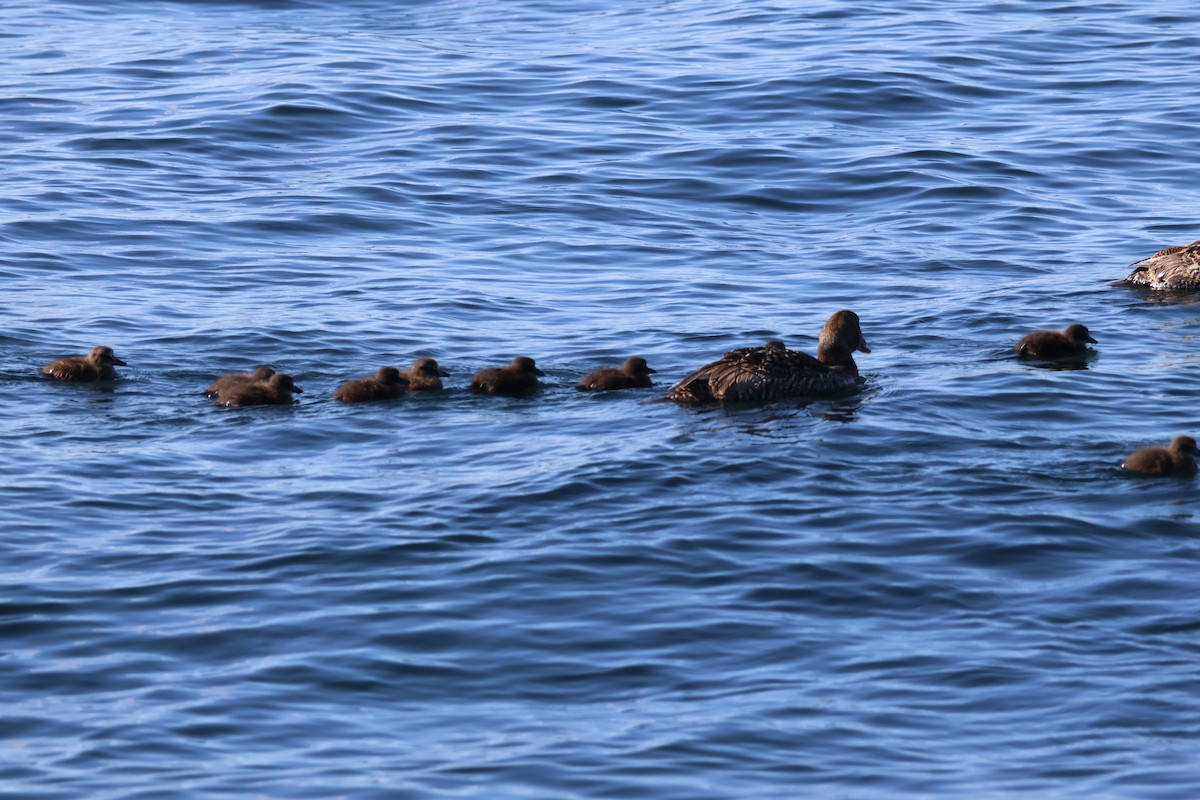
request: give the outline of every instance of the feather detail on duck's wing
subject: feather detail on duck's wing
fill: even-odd
[[[1146,258],[1132,264],[1132,272],[1123,280],[1127,283],[1146,286],[1156,290],[1179,289],[1200,289],[1200,265],[1196,243],[1165,248]]]
[[[730,351],[717,361],[705,365],[675,385],[667,395],[668,399],[695,402],[704,402],[716,400],[733,401],[759,401],[829,391],[841,383],[827,366],[808,354],[781,348],[749,347]]]

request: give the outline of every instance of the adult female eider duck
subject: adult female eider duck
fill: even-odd
[[[1013,348],[1020,357],[1050,359],[1084,355],[1088,351],[1087,343],[1097,343],[1086,326],[1076,323],[1068,326],[1062,331],[1041,330],[1032,332],[1024,336]]]
[[[374,375],[345,382],[338,387],[333,396],[335,400],[347,403],[354,403],[387,400],[403,396],[408,388],[410,382],[394,367],[386,366],[379,369]]]
[[[543,376],[544,372],[536,367],[534,359],[527,357],[516,357],[507,368],[489,368],[477,371],[468,387],[473,393],[515,397],[520,397],[533,393],[538,387],[538,376]]]
[[[857,384],[858,370],[851,352],[871,353],[861,331],[859,317],[853,311],[841,310],[832,315],[824,325],[819,338],[817,357],[787,349],[781,341],[773,340],[762,346],[737,349],[726,353],[717,361],[705,365],[672,387],[665,398],[682,402],[699,402],[720,401],[750,402],[833,393]]]
[[[400,376],[408,381],[407,391],[435,391],[443,389],[442,377],[447,377],[450,373],[442,368],[434,358],[428,357],[423,357],[417,359],[407,372],[401,372]]]
[[[302,389],[295,385],[292,377],[284,373],[275,373],[266,381],[257,381],[236,386],[216,398],[218,404],[233,407],[241,407],[259,405],[284,405],[293,403],[293,393],[303,393]]]
[[[43,367],[42,373],[56,380],[80,382],[102,381],[111,380],[116,376],[113,366],[126,366],[126,362],[116,357],[112,348],[108,346],[96,346],[90,350],[87,356],[76,356],[60,358]]]
[[[230,373],[219,377],[205,390],[205,394],[210,397],[218,397],[222,394],[230,391],[239,386],[270,379],[275,373],[274,369],[268,366],[259,366],[252,372]]]
[[[627,359],[620,368],[599,368],[587,374],[576,387],[579,391],[600,391],[633,388],[644,388],[652,386],[650,375],[657,371],[649,367],[645,358],[638,356],[634,356]]]
[[[1128,284],[1148,287],[1153,290],[1200,290],[1200,239],[1190,244],[1165,248],[1142,260],[1132,264],[1133,270],[1123,281]]]
[[[1121,466],[1127,470],[1150,476],[1193,476],[1196,472],[1196,463],[1194,457],[1200,454],[1196,440],[1189,436],[1176,436],[1168,447],[1154,446],[1140,449],[1131,454]]]

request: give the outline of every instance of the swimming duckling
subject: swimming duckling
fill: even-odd
[[[87,356],[76,356],[60,358],[43,367],[42,373],[56,380],[82,382],[113,380],[116,376],[113,366],[126,366],[126,362],[116,357],[111,346],[97,346],[92,348]]]
[[[449,376],[449,372],[441,368],[436,360],[430,357],[423,357],[416,360],[408,372],[403,372],[399,374],[408,381],[408,391],[433,391],[443,389],[442,377]]]
[[[1145,286],[1153,290],[1193,290],[1200,289],[1200,239],[1190,244],[1165,248],[1142,260],[1132,264],[1133,271],[1122,280],[1127,284]]]
[[[859,316],[852,311],[843,310],[835,313],[826,321],[819,338],[817,357],[787,349],[781,340],[772,340],[763,346],[742,348],[727,352],[718,360],[705,365],[672,387],[666,396],[667,399],[683,402],[732,401],[769,401],[783,398],[835,393],[857,384],[858,370],[851,352],[871,353],[861,331]]]
[[[367,402],[393,399],[404,395],[409,386],[409,381],[394,367],[386,366],[379,369],[373,376],[347,381],[337,388],[333,396],[338,401],[349,403]]]
[[[587,374],[576,387],[579,391],[596,391],[651,387],[652,382],[649,376],[657,371],[651,368],[643,357],[635,356],[627,359],[620,368],[599,368]]]
[[[1086,326],[1077,323],[1070,325],[1061,331],[1038,330],[1025,335],[1013,348],[1020,357],[1049,359],[1083,355],[1088,351],[1087,343],[1097,343]]]
[[[275,370],[268,366],[259,366],[251,373],[247,372],[231,373],[221,376],[217,379],[205,390],[205,394],[210,397],[218,397],[222,394],[240,386],[251,383],[268,380],[275,374]]]
[[[1131,454],[1121,466],[1127,470],[1150,476],[1193,476],[1196,471],[1195,456],[1200,455],[1196,440],[1189,436],[1176,436],[1167,447],[1153,446],[1140,449]]]
[[[275,373],[266,381],[257,381],[236,386],[216,398],[219,404],[231,407],[240,407],[257,405],[288,404],[293,403],[292,393],[303,393],[302,389],[295,385],[291,376],[284,373]]]
[[[512,397],[518,397],[530,394],[538,388],[538,376],[543,376],[544,372],[536,367],[534,359],[527,357],[516,357],[507,368],[489,368],[478,371],[474,376],[469,386],[471,392]]]

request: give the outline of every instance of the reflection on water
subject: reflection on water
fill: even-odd
[[[1192,797],[1200,769],[1186,754],[1195,720],[1195,481],[1130,480],[1115,466],[1138,446],[1196,430],[1196,297],[1103,285],[1161,242],[1195,239],[1195,130],[1193,6],[1182,2],[1077,4],[675,2],[664,4],[460,0],[153,3],[0,3],[4,178],[0,183],[0,524],[2,784],[8,796],[527,797],[747,798]],[[658,397],[714,354],[776,338],[811,353],[823,321],[841,307],[858,312],[871,347],[861,387],[844,395],[747,406],[684,407]],[[427,354],[451,373],[443,393],[348,409],[331,399],[340,382]],[[306,392],[289,408],[221,409],[201,394],[215,376],[263,363],[291,373]],[[1081,361],[1017,363],[1011,349],[1026,322],[1059,319],[1065,311],[1102,335]],[[39,378],[42,363],[105,342],[130,363],[109,386],[62,385]],[[531,399],[474,398],[465,388],[473,372],[530,355],[548,375]],[[636,353],[659,370],[654,389],[586,395],[573,389],[582,374]]]

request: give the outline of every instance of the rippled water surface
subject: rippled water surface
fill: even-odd
[[[0,796],[23,797],[1190,798],[1200,785],[1200,600],[1195,481],[1133,479],[1117,467],[1133,448],[1198,431],[1197,304],[1109,285],[1135,259],[1200,237],[1195,186],[1200,154],[1200,41],[1192,5],[1181,2],[546,2],[16,2],[0,5],[0,450]],[[858,311],[872,352],[858,357],[866,383],[851,396],[736,408],[689,408],[655,401],[671,383],[728,349],[777,337],[810,352],[824,318],[841,307]],[[431,354],[451,373],[446,391],[390,403],[345,407],[330,397],[340,381]],[[220,409],[201,393],[215,375],[263,363],[291,373],[305,392],[292,407]],[[1077,370],[1016,363],[1009,350],[1023,332],[1084,321],[1100,343]],[[531,355],[548,374],[532,399],[477,398],[464,390],[472,372]],[[106,386],[43,381],[41,364],[108,343],[129,364]],[[637,353],[659,371],[657,388],[585,396],[572,388],[583,372]]]

